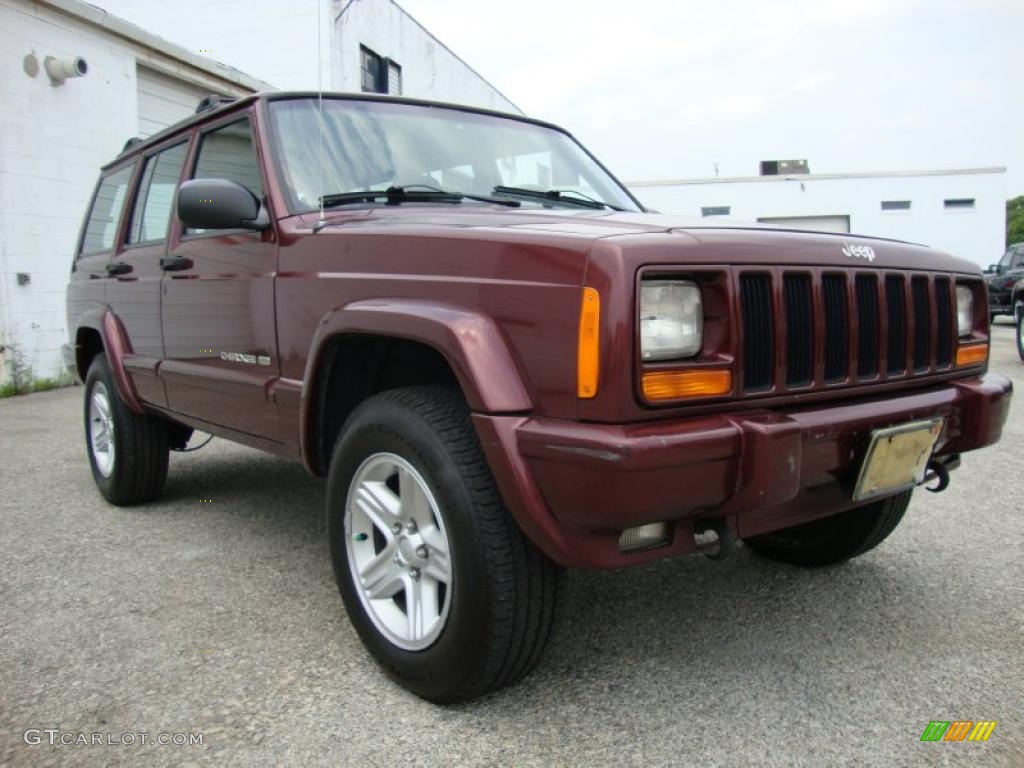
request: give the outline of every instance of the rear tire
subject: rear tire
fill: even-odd
[[[419,697],[438,703],[464,702],[519,680],[537,664],[551,632],[561,571],[525,538],[504,505],[483,454],[465,402],[457,391],[444,387],[412,387],[380,393],[359,405],[342,428],[330,464],[327,492],[327,530],[336,579],[349,616],[365,646],[392,678]]]
[[[85,382],[84,414],[86,446],[93,477],[100,492],[107,501],[119,507],[152,501],[162,494],[166,481],[169,457],[167,425],[163,420],[148,414],[137,414],[131,411],[120,397],[107,360],[101,352],[92,360]]]
[[[744,540],[755,553],[767,558],[800,566],[819,567],[840,563],[863,554],[877,546],[889,536],[901,521],[911,499],[912,491],[906,492],[822,519]]]

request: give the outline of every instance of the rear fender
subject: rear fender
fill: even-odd
[[[103,343],[104,353],[113,376],[116,387],[121,398],[130,410],[141,415],[144,411],[133,384],[124,366],[124,356],[133,352],[123,325],[114,313],[109,310],[88,311],[82,315],[79,326],[93,329],[99,332]]]

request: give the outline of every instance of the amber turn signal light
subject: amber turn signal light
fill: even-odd
[[[589,399],[596,396],[598,384],[600,324],[600,298],[598,290],[586,286],[583,290],[580,313],[578,351],[578,398]]]
[[[958,348],[956,356],[956,363],[957,367],[963,367],[981,364],[987,359],[989,348],[987,343],[980,343],[967,346],[962,346]]]
[[[649,372],[642,375],[642,387],[644,396],[650,401],[662,401],[730,394],[732,387],[732,378],[731,371],[727,369],[698,369],[696,370]]]

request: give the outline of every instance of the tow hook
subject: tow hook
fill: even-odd
[[[928,464],[924,480],[925,485],[934,480],[938,481],[935,486],[926,486],[926,490],[934,493],[938,493],[944,491],[949,486],[950,480],[949,470],[958,466],[960,462],[959,455],[952,456],[945,460],[931,459]]]
[[[702,553],[715,560],[723,560],[730,556],[734,550],[736,541],[735,537],[722,519],[715,521],[698,521],[694,527],[694,541],[698,552]]]

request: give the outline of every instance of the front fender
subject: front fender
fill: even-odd
[[[490,317],[464,307],[421,300],[396,298],[357,301],[330,311],[321,319],[313,336],[304,374],[301,399],[300,438],[306,456],[310,456],[313,410],[316,404],[313,392],[325,346],[333,338],[343,335],[363,334],[400,338],[425,344],[436,350],[447,360],[461,387],[470,409],[477,413],[500,414],[529,412],[533,404],[518,367],[499,327]]]

